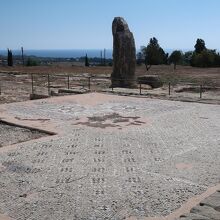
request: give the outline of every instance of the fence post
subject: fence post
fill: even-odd
[[[68,91],[70,88],[70,84],[69,75],[67,76],[68,84]]]
[[[114,88],[113,83],[114,85],[114,78],[110,77],[111,83],[111,89],[113,93]]]
[[[34,83],[33,74],[31,72],[31,91],[33,95],[34,93]]]
[[[140,89],[139,87],[140,91],[140,96],[142,93],[142,89],[141,85],[142,87],[141,82],[139,85]]]
[[[90,91],[90,78],[92,77],[89,77],[88,80],[88,87]]]
[[[202,97],[202,85],[200,85],[200,100]]]
[[[169,97],[171,93],[170,89],[171,91],[171,84],[169,82]]]
[[[50,97],[50,75],[48,73],[47,77],[48,81],[48,94]]]

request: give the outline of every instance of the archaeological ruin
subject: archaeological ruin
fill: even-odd
[[[135,76],[136,58],[136,54],[135,43],[134,39],[133,34],[130,30],[126,21],[121,17],[115,17],[112,24],[113,44],[113,71],[111,76],[112,80],[112,86],[117,87],[133,87],[135,84]]]

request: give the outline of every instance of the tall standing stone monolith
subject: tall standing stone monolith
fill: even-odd
[[[135,76],[136,60],[136,52],[135,43],[134,39],[133,34],[129,29],[127,22],[121,17],[115,17],[112,24],[113,44],[113,71],[111,76],[112,80],[112,86],[117,87],[134,87],[136,78]]]

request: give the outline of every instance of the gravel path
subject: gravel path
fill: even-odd
[[[44,136],[47,135],[43,133],[35,130],[31,130],[26,128],[16,127],[18,126],[12,126],[4,123],[0,121],[0,147],[1,147],[18,143],[23,142],[30,140],[39,138]]]

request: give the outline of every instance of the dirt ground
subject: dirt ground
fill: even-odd
[[[52,91],[56,92],[61,88],[68,89],[68,82],[69,80],[69,88],[79,87],[88,88],[89,86],[88,77],[93,76],[90,83],[92,91],[100,91],[109,88],[112,82],[106,77],[110,77],[113,68],[109,66],[103,67],[93,67],[73,66],[62,63],[50,66],[24,67],[20,66],[10,67],[0,67],[0,86],[1,92],[0,99],[0,103],[6,103],[29,100],[29,96],[32,92],[32,84],[31,73],[34,73],[34,93],[38,93],[46,95]],[[165,89],[167,90],[167,86],[170,82],[172,86],[172,91],[182,89],[183,86],[187,88],[187,96],[197,92],[196,97],[198,97],[198,89],[188,89],[189,86],[198,87],[201,85],[211,88],[210,94],[205,94],[206,98],[213,97],[211,98],[218,99],[220,94],[220,68],[195,68],[187,66],[177,66],[177,68],[174,72],[173,66],[165,65],[153,66],[147,73],[145,66],[137,66],[136,71],[137,76],[144,75],[159,75],[164,84]],[[157,95],[161,93],[162,97],[164,92],[164,88],[156,91]],[[48,73],[50,76],[50,91],[48,91]],[[184,93],[178,92],[178,96],[186,93],[183,87]],[[151,93],[155,93],[152,89]],[[67,75],[70,76],[68,80]],[[98,77],[103,77],[102,79]]]
[[[154,74],[161,76],[165,81],[178,81],[198,83],[207,83],[215,85],[220,87],[220,68],[198,68],[187,66],[177,66],[177,70],[174,70],[172,65],[162,65],[154,66],[147,72],[144,65],[140,66],[137,66],[136,71],[137,75]],[[110,76],[112,71],[112,67],[108,66],[104,67],[93,67],[73,66],[62,64],[56,64],[58,65],[48,66],[26,67],[21,66],[11,67],[0,67],[0,72],[31,73],[51,74],[56,73],[62,74],[63,73],[73,74],[90,73],[95,75],[99,75],[101,74]]]
[[[4,146],[10,145],[18,143],[27,141],[32,139],[36,139],[48,135],[38,131],[37,130],[33,130],[25,128],[14,126],[7,124],[4,123],[0,121],[0,132],[1,136],[0,143],[0,148]]]

